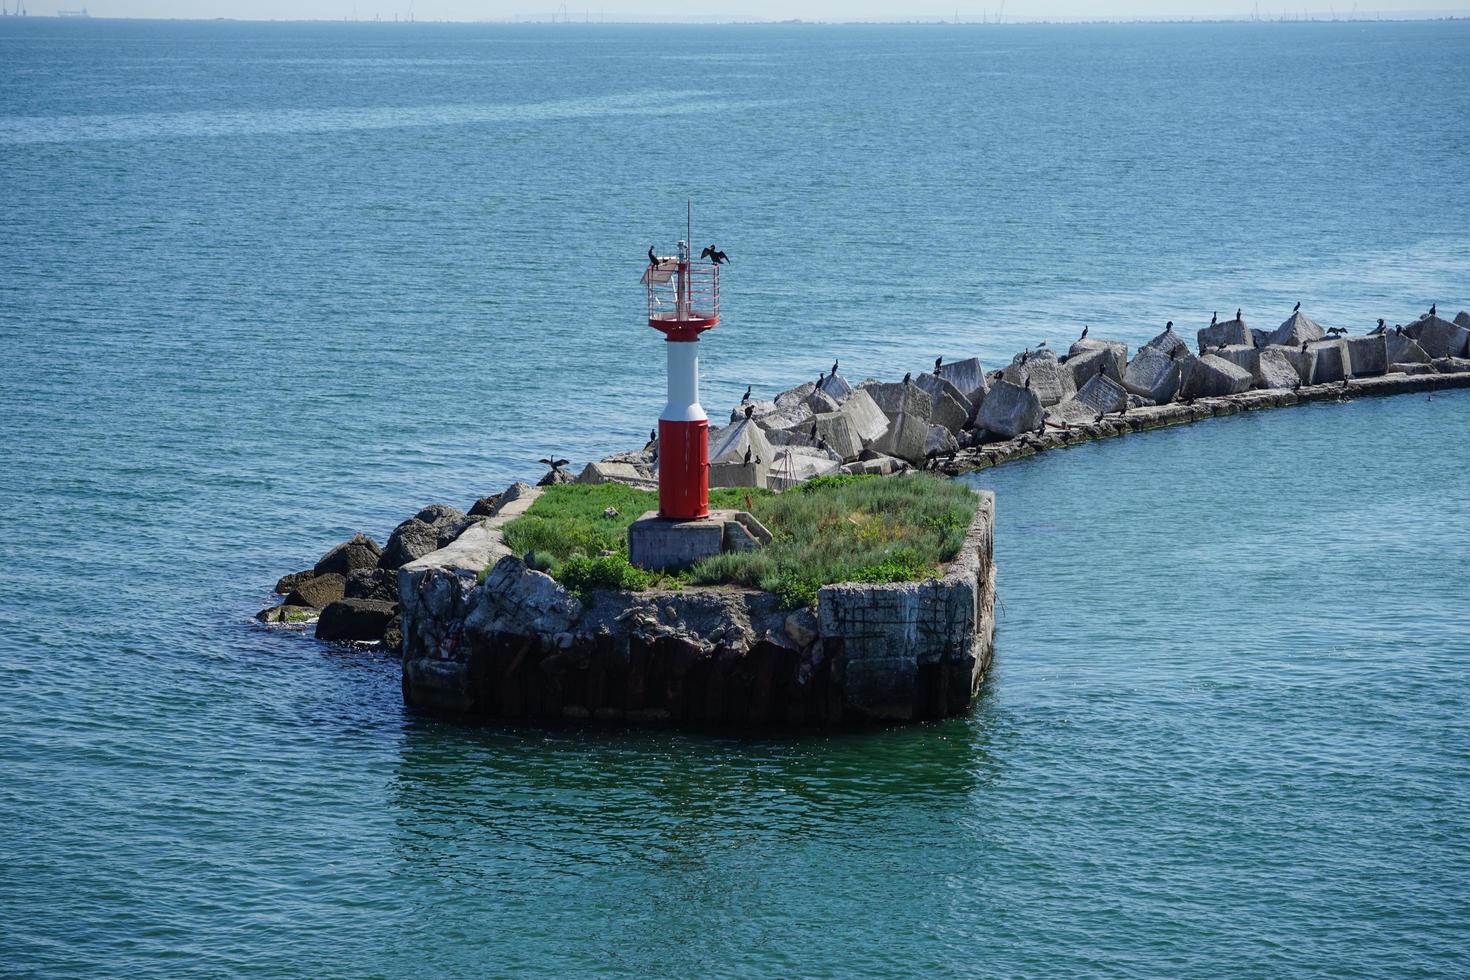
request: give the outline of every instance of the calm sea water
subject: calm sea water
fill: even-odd
[[[896,376],[941,354],[998,360],[1042,337],[1062,345],[1082,328],[1139,343],[1171,318],[1191,331],[1218,309],[1273,327],[1299,299],[1322,322],[1355,328],[1470,304],[1470,24],[937,28],[552,28],[0,21],[0,667],[0,972],[19,974],[505,975],[1470,974],[1470,694],[1468,393],[1357,402],[1228,419],[1067,451],[981,476],[998,494],[1002,614],[995,671],[974,714],[941,725],[866,734],[764,739],[471,729],[406,714],[393,660],[251,625],[272,581],[359,528],[379,536],[423,502],[468,502],[538,468],[547,451],[581,460],[638,443],[662,404],[662,349],[641,320],[636,281],[648,243],[671,248],[693,197],[697,239],[729,251],[725,322],[705,345],[706,402],[715,414],[750,383],[766,393],[842,361],[846,374]]]

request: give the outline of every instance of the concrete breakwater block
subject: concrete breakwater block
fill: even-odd
[[[1024,363],[1016,361],[1003,370],[1003,379],[1013,384],[1025,386],[1027,381],[1043,407],[1055,406],[1075,393],[1071,372],[1060,364],[1052,353],[1045,352],[1029,357]]]
[[[1071,359],[1090,352],[1104,349],[1112,351],[1120,372],[1122,368],[1128,361],[1129,347],[1124,342],[1097,337],[1087,337],[1073,342],[1070,346],[1068,352],[1067,362],[1070,363]]]
[[[1268,344],[1286,346],[1299,347],[1304,343],[1320,340],[1326,335],[1322,327],[1313,321],[1305,314],[1298,311],[1286,319],[1268,338]]]
[[[953,432],[958,432],[964,429],[972,414],[972,409],[969,399],[960,393],[953,385],[934,375],[925,373],[915,379],[915,385],[931,396],[930,419],[932,424],[941,425]]]
[[[840,411],[817,414],[814,420],[819,446],[824,446],[831,450],[844,460],[855,459],[864,448],[864,443],[850,424],[847,415]]]
[[[895,457],[916,465],[924,462],[931,423],[926,412],[918,413],[901,413],[896,416],[883,436],[873,443],[872,448],[884,454]]]
[[[1234,346],[1256,347],[1252,333],[1243,320],[1231,319],[1200,329],[1197,334],[1198,347],[1201,354],[1205,353],[1207,349],[1223,345]]]
[[[1102,345],[1092,349],[1086,349],[1069,356],[1063,367],[1071,373],[1073,387],[1079,390],[1094,376],[1102,374],[1121,384],[1123,372],[1126,361],[1120,360],[1116,348],[1110,345]]]
[[[839,404],[854,390],[847,380],[836,373],[823,377],[821,384],[817,386],[818,390]]]
[[[1422,347],[1411,337],[1394,333],[1389,333],[1384,335],[1386,347],[1386,358],[1389,364],[1402,363],[1429,363],[1431,359]]]
[[[1253,374],[1254,383],[1260,388],[1269,389],[1291,389],[1301,383],[1301,374],[1296,362],[1291,359],[1287,348],[1277,347],[1268,347],[1257,352],[1256,364]]]
[[[1222,348],[1218,347],[1205,352],[1228,361],[1242,368],[1248,372],[1253,373],[1260,354],[1254,346],[1240,345],[1228,345]]]
[[[1078,392],[1074,400],[1092,410],[1093,414],[1109,414],[1120,411],[1127,402],[1128,392],[1119,382],[1105,374],[1096,374]],[[1102,352],[1111,357],[1111,351]]]
[[[901,415],[917,416],[929,422],[932,406],[932,396],[922,388],[912,382],[865,382],[860,386],[891,422]]]
[[[1306,382],[1312,384],[1319,384],[1336,382],[1344,380],[1350,372],[1350,364],[1347,346],[1343,340],[1332,339],[1308,344],[1309,367]]]
[[[1213,397],[1238,394],[1249,390],[1253,381],[1251,373],[1238,365],[1210,353],[1192,362],[1188,378],[1182,384],[1186,397]]]
[[[860,388],[855,390],[844,400],[841,412],[846,417],[848,424],[865,446],[870,445],[886,432],[889,422],[888,418],[866,390]]]
[[[1040,427],[1043,417],[1043,408],[1037,395],[1023,386],[1006,380],[1000,380],[991,386],[979,415],[978,424],[988,431],[1004,438],[1012,438],[1024,432],[1034,431]]]
[[[1182,337],[1169,326],[1164,331],[1152,338],[1144,345],[1144,349],[1151,349],[1162,353],[1167,356],[1174,354],[1176,350],[1188,353],[1188,345]]]
[[[1178,390],[1180,382],[1180,367],[1178,358],[1171,356],[1171,350],[1184,348],[1183,341],[1166,350],[1155,346],[1146,346],[1137,353],[1125,370],[1122,381],[1123,386],[1128,392],[1148,398],[1156,403],[1171,401]]]
[[[983,399],[988,387],[983,367],[978,358],[973,357],[960,361],[942,364],[935,373],[940,378],[954,386],[956,390],[973,404]]]
[[[774,401],[778,409],[789,409],[805,401],[817,389],[814,381],[804,383],[782,392],[775,397]]]
[[[1358,336],[1343,338],[1348,350],[1349,367],[1353,376],[1377,375],[1384,373],[1388,366],[1387,349],[1387,338],[1382,334]]]
[[[1465,353],[1467,341],[1470,337],[1470,329],[1436,316],[1426,316],[1405,328],[1405,332],[1414,339],[1430,358],[1457,357]]]
[[[710,487],[744,486],[764,488],[767,484],[766,476],[774,456],[774,450],[759,425],[752,420],[742,418],[724,430],[711,430],[709,434]]]

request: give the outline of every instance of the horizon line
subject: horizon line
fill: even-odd
[[[841,20],[790,18],[777,20],[759,17],[683,18],[619,15],[617,19],[577,19],[562,15],[524,14],[501,18],[458,19],[338,18],[163,17],[126,15],[90,16],[83,7],[80,13],[69,11],[46,14],[7,14],[0,18],[0,23],[14,20],[37,21],[117,21],[171,23],[309,24],[347,24],[412,27],[418,25],[577,26],[804,26],[811,27],[854,26],[938,26],[971,27],[1126,25],[1244,24],[1261,25],[1415,23],[1470,20],[1470,10],[1435,12],[1396,12],[1391,16],[1344,15],[1229,16],[1074,18],[1016,18],[977,20],[939,16],[896,19],[861,19]]]

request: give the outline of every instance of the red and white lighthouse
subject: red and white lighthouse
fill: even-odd
[[[661,258],[649,265],[642,278],[646,286],[649,325],[665,334],[667,359],[667,401],[658,422],[659,504],[661,518],[684,520],[707,517],[709,510],[708,420],[699,402],[698,357],[700,334],[719,323],[719,266],[713,261],[693,261],[688,241],[679,241],[677,256]]]

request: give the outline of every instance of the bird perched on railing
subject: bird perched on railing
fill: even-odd
[[[650,245],[648,249],[648,258],[651,267],[657,267],[660,262],[654,251],[653,245]]]
[[[717,249],[715,245],[711,244],[703,249],[701,253],[701,259],[708,259],[717,265],[730,262],[728,255],[723,251]]]

